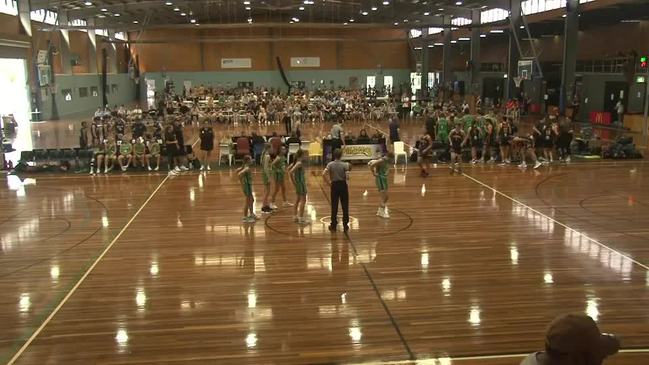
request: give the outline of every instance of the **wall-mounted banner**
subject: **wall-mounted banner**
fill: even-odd
[[[252,63],[251,58],[222,58],[221,61],[221,68],[224,69],[250,68],[252,68]]]
[[[297,68],[301,67],[305,68],[309,68],[320,67],[320,57],[291,57],[290,62],[290,67]]]

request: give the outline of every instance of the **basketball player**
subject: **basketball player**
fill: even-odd
[[[261,161],[262,161],[262,179],[264,187],[264,195],[261,212],[266,213],[271,213],[272,209],[269,204],[271,187],[272,170],[271,163],[276,156],[272,155],[271,154],[272,147],[270,143],[265,143]]]
[[[532,134],[524,136],[514,136],[511,143],[515,154],[516,152],[520,152],[521,164],[518,166],[523,169],[527,168],[526,160],[526,156],[528,153],[534,162],[533,169],[538,169],[542,164],[538,160],[535,150],[535,136]]]
[[[387,204],[388,200],[388,175],[390,162],[394,157],[393,152],[387,152],[382,158],[370,161],[368,164],[370,171],[374,174],[377,188],[381,196],[381,202],[377,211],[376,215],[380,217],[388,219],[390,218]]]
[[[429,177],[428,169],[430,168],[430,162],[432,158],[432,152],[433,144],[432,137],[426,132],[421,138],[419,144],[418,163],[421,170],[420,177]]]
[[[498,133],[498,142],[500,147],[501,159],[501,166],[511,163],[510,157],[511,149],[511,141],[513,134],[512,128],[508,121],[506,116],[503,116]]]
[[[461,164],[462,156],[462,149],[465,143],[467,136],[462,128],[462,122],[458,120],[455,124],[455,128],[450,132],[448,137],[450,148],[451,156],[450,167],[450,174],[453,174],[456,170],[460,175],[462,172]]]
[[[242,186],[242,190],[245,197],[245,201],[243,211],[243,216],[242,221],[245,223],[255,223],[258,218],[254,214],[253,209],[254,197],[253,199],[252,178],[252,174],[249,166],[250,166],[252,160],[250,156],[246,155],[243,160],[242,167],[236,170],[237,174]]]
[[[279,151],[279,152],[271,164],[275,185],[274,194],[273,192],[272,199],[271,208],[274,210],[279,208],[275,204],[277,194],[281,191],[284,206],[291,206],[286,197],[285,175],[286,163],[286,149],[283,145]]]
[[[471,126],[469,127],[465,142],[464,143],[465,145],[469,145],[471,149],[471,154],[472,158],[471,163],[475,165],[478,161],[477,153],[478,155],[478,148],[481,148],[483,146],[482,139],[482,131],[478,124],[477,120],[473,120]]]
[[[308,224],[312,222],[306,217],[304,217],[304,211],[307,193],[306,180],[303,165],[302,163],[305,156],[304,150],[300,149],[295,153],[295,161],[288,170],[290,178],[295,187],[297,196],[294,208],[294,221],[299,224]]]

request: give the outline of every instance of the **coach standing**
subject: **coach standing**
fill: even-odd
[[[349,198],[347,182],[351,168],[350,164],[341,161],[342,154],[342,150],[338,148],[333,151],[333,161],[328,163],[323,173],[323,178],[327,184],[329,184],[331,188],[331,223],[329,227],[329,231],[335,231],[337,226],[337,218],[339,201],[342,206],[343,216],[343,228],[346,233],[349,229]]]

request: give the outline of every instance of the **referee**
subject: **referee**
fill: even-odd
[[[342,148],[344,145],[344,140],[343,136],[344,132],[343,130],[341,121],[337,120],[333,126],[330,133],[331,137],[331,151]],[[336,159],[332,158],[332,161]]]
[[[351,167],[349,163],[341,162],[342,150],[338,148],[334,150],[333,155],[334,161],[328,163],[323,173],[323,178],[327,184],[331,186],[331,223],[329,227],[329,231],[335,231],[337,226],[337,218],[339,201],[342,206],[343,216],[343,228],[346,233],[349,229],[349,198],[347,181]]]

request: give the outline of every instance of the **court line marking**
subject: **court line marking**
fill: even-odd
[[[124,225],[120,231],[95,260],[89,268],[85,272],[77,282],[63,298],[60,302],[20,348],[8,362],[7,365],[11,365],[14,364],[42,331],[76,291],[103,258],[119,239],[141,212],[148,204],[162,187],[167,180],[169,179],[170,175],[167,175],[159,184],[157,187],[135,213],[128,222]]]
[[[377,361],[373,361],[354,363],[346,363],[349,365],[367,365],[371,364],[384,365],[404,365],[408,364],[427,365],[438,365],[446,363],[449,360],[455,362],[470,361],[481,360],[498,359],[519,358],[523,358],[536,351],[525,353],[497,354],[495,355],[461,356],[455,357],[445,356],[412,360]],[[642,348],[638,349],[622,349],[617,353],[624,354],[649,353],[649,348]]]
[[[463,176],[484,187],[485,187],[523,207],[548,219],[570,231],[578,234],[590,241],[608,250],[616,253],[629,260],[649,272],[649,266],[648,266],[624,253],[613,248],[563,223],[534,208],[533,208],[522,202],[475,178],[465,173],[462,173]]]
[[[387,304],[382,297],[378,286],[371,275],[369,270],[363,262],[359,259],[359,263],[372,288],[377,296],[379,301],[387,315],[400,340],[402,345],[411,361],[415,360],[416,356],[409,345],[402,332],[397,321],[394,317]],[[359,258],[357,247],[348,232],[344,232],[344,236],[350,243],[354,257]],[[331,199],[327,194],[321,181],[319,184],[320,190],[329,204],[331,204]],[[332,234],[336,234],[336,232],[331,232]],[[412,217],[410,223],[412,225]]]

